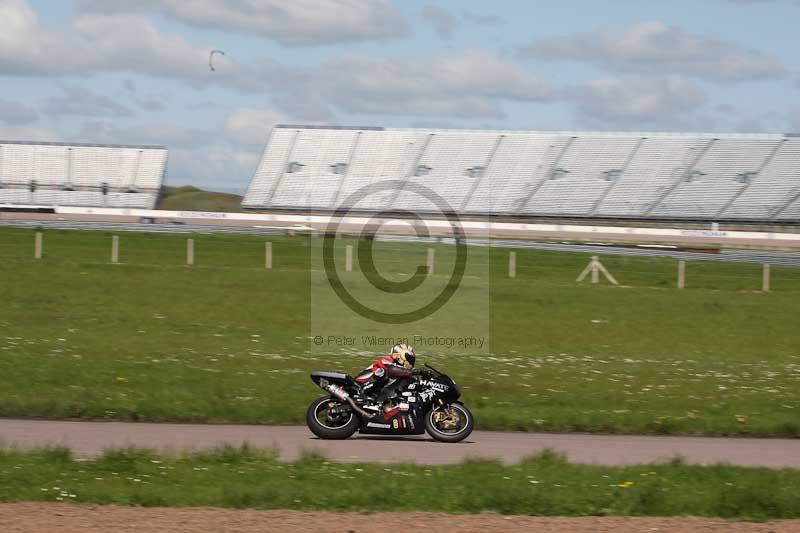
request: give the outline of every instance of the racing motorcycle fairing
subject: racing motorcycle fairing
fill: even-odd
[[[339,372],[321,371],[316,371],[311,373],[311,380],[319,386],[322,380],[325,380],[330,383],[336,383],[340,385],[350,385],[351,383],[355,383],[352,377],[344,373]]]
[[[387,421],[381,417],[369,420],[363,420],[358,432],[364,434],[387,435],[420,435],[425,433],[424,420],[422,417],[415,416],[408,414],[397,414],[392,419]]]
[[[416,435],[425,433],[424,420],[424,411],[417,406],[414,402],[409,402],[409,397],[404,397],[402,402],[392,408],[388,411],[380,414],[370,419],[362,419],[359,432],[363,434],[398,435]]]
[[[308,408],[306,417],[309,428],[316,436],[325,439],[347,439],[357,431],[363,434],[394,435],[418,435],[427,433],[437,441],[453,443],[463,441],[474,429],[474,417],[459,400],[461,392],[454,380],[426,364],[427,369],[398,380],[389,387],[384,386],[377,398],[370,394],[350,376],[341,372],[315,372],[311,374],[312,380],[330,395],[315,399]]]

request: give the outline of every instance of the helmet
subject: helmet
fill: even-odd
[[[408,369],[413,368],[415,363],[415,352],[413,347],[403,343],[399,343],[394,345],[390,353],[391,357],[398,363]]]

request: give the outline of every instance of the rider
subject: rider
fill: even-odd
[[[365,394],[373,398],[380,404],[384,403],[396,392],[407,384],[408,377],[422,373],[414,367],[416,355],[413,347],[403,343],[397,343],[392,348],[388,355],[382,356],[356,376],[355,381],[361,386]]]

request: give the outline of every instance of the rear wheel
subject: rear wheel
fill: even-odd
[[[312,433],[323,439],[347,439],[359,428],[359,418],[348,406],[337,399],[329,397],[321,397],[311,403],[307,412],[307,424]]]
[[[457,403],[435,407],[428,412],[425,418],[425,427],[428,434],[434,439],[439,441],[453,443],[461,441],[471,434],[474,426],[474,420],[472,414],[463,404]]]

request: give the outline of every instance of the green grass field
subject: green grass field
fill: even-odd
[[[242,197],[234,194],[206,191],[190,186],[173,187],[165,186],[162,190],[159,199],[157,209],[165,210],[190,211],[242,212],[241,205]]]
[[[0,450],[0,502],[29,501],[70,502],[148,506],[205,506],[271,509],[386,511],[386,502],[375,494],[392,494],[394,511],[442,511],[456,513],[498,512],[503,514],[569,516],[606,515],[649,516],[706,516],[754,520],[800,517],[800,470],[775,470],[724,466],[689,466],[677,460],[664,464],[621,467],[605,467],[570,464],[560,457],[546,452],[509,466],[486,460],[472,460],[459,465],[430,467],[405,464],[337,464],[312,455],[293,463],[280,463],[272,454],[245,449],[225,449],[196,455],[162,456],[139,450],[112,451],[95,460],[74,460],[68,450],[56,449],[27,453]]]
[[[33,230],[1,229],[0,246],[0,416],[171,421],[302,423],[307,402],[320,394],[306,375],[313,369],[359,370],[372,359],[365,346],[313,346],[310,337],[317,326],[343,328],[350,322],[324,294],[310,291],[318,274],[312,267],[321,239],[273,237],[274,269],[264,270],[264,237],[196,235],[196,265],[185,267],[185,235],[121,233],[120,265],[109,264],[111,234],[100,232],[45,231],[45,258],[33,260]],[[488,333],[488,350],[420,350],[420,359],[448,371],[460,383],[480,429],[800,436],[800,270],[773,267],[772,293],[760,293],[760,266],[692,261],[687,268],[687,290],[675,290],[675,261],[665,259],[614,257],[601,259],[624,286],[577,284],[575,278],[589,260],[585,254],[518,250],[518,278],[507,278],[507,250],[476,250],[461,293],[450,305],[453,313],[408,332]],[[382,243],[378,264],[398,279],[426,259],[421,246]],[[438,245],[436,254],[442,265],[452,260],[452,246]],[[398,299],[386,298],[385,306],[393,307]]]

